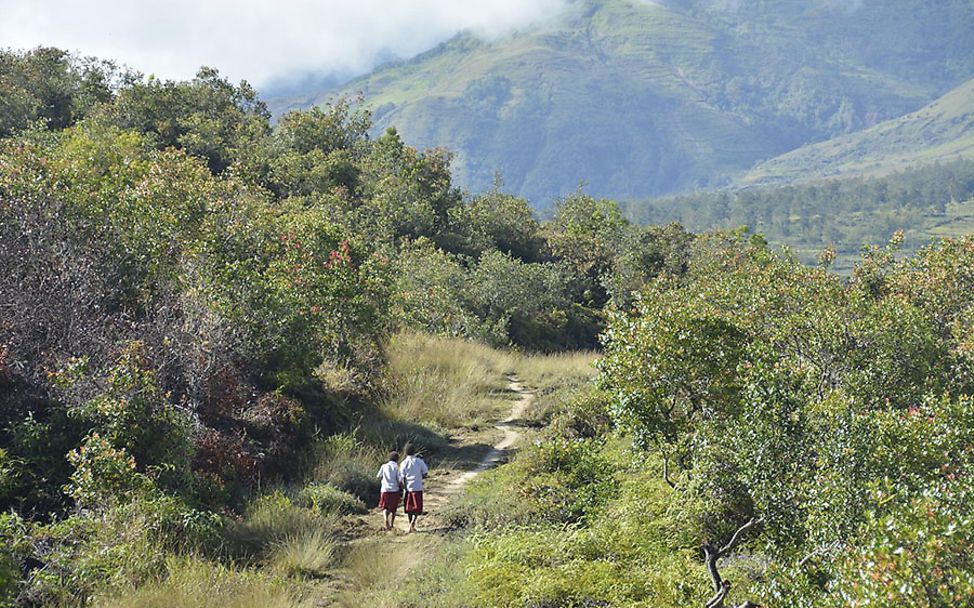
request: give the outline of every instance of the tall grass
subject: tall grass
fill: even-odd
[[[310,600],[298,597],[289,590],[286,581],[251,570],[243,570],[195,559],[184,558],[168,560],[168,576],[116,597],[103,599],[93,603],[100,608],[312,608],[316,604]]]
[[[388,396],[382,404],[382,411],[391,419],[438,425],[442,428],[454,428],[479,425],[495,417],[509,406],[506,375],[516,370],[518,357],[514,354],[476,343],[453,338],[415,334],[403,334],[393,339],[389,347]]]
[[[287,537],[275,546],[268,560],[268,564],[272,569],[289,576],[304,577],[320,577],[328,573],[335,565],[339,547],[339,543],[334,536],[321,530],[313,530]]]
[[[562,404],[572,399],[578,393],[588,389],[596,373],[594,365],[597,356],[595,352],[584,351],[545,355],[531,355],[522,357],[518,363],[517,370],[518,378],[526,388],[534,391],[534,398],[524,416],[525,420],[538,425],[546,423],[554,410]]]
[[[250,561],[265,561],[284,544],[304,538],[317,536],[330,537],[335,535],[339,527],[339,519],[337,514],[322,514],[297,505],[282,491],[275,492],[258,498],[250,504],[244,517],[230,528],[227,533],[229,550],[233,556]]]
[[[418,589],[409,589],[409,573],[426,570],[440,555],[443,549],[449,546],[449,542],[437,537],[414,536],[394,543],[365,542],[355,545],[342,562],[341,571],[345,584],[343,591],[336,596],[334,605],[344,608],[359,608],[366,606],[377,608],[397,608],[405,606],[426,606],[422,592]],[[415,602],[410,601],[410,595]]]

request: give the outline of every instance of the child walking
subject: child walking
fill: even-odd
[[[416,525],[419,515],[423,514],[423,479],[428,473],[428,468],[425,462],[419,457],[415,455],[415,451],[412,445],[407,444],[405,448],[406,457],[403,461],[399,471],[400,479],[405,487],[404,510],[408,516],[409,524],[409,533],[416,532]]]
[[[385,529],[392,530],[400,500],[400,473],[398,464],[399,456],[397,452],[391,452],[386,463],[380,467],[377,478],[381,480],[381,493],[378,507],[383,508]]]

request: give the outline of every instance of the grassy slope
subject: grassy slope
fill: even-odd
[[[422,146],[442,145],[456,151],[457,182],[476,191],[488,187],[499,170],[510,188],[542,205],[586,182],[590,191],[605,196],[635,197],[726,183],[730,176],[811,139],[825,139],[828,128],[841,130],[899,115],[923,104],[939,93],[938,83],[912,81],[857,62],[833,48],[820,48],[801,27],[810,15],[793,4],[780,3],[767,10],[789,16],[772,22],[747,22],[747,15],[731,18],[673,4],[665,6],[637,0],[578,0],[544,26],[487,42],[464,34],[406,63],[385,67],[345,87],[344,93],[362,92],[374,110],[378,129],[395,124],[407,140]],[[842,98],[853,101],[848,125],[828,127],[805,124],[834,112],[839,117]],[[787,50],[802,40],[810,55],[799,58]],[[783,102],[768,102],[772,94]]]
[[[760,164],[738,181],[746,185],[773,182],[796,181],[851,174],[870,175],[884,175],[910,167],[932,162],[974,158],[974,78],[915,112],[884,122],[862,131],[798,149]]]

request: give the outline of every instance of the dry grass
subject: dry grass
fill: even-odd
[[[566,401],[574,394],[589,386],[596,373],[594,363],[598,355],[592,352],[573,352],[551,355],[532,355],[522,357],[518,363],[517,372],[519,378],[525,387],[535,392],[535,397],[524,416],[529,422],[540,425],[546,421],[550,413],[557,405]]]
[[[288,585],[283,580],[253,571],[237,569],[214,563],[191,559],[173,559],[168,562],[169,575],[164,579],[151,582],[137,589],[116,597],[94,602],[99,608],[312,608],[314,602],[296,596],[288,590]]]
[[[370,541],[356,544],[342,562],[342,574],[346,582],[345,588],[335,599],[339,608],[360,608],[364,606],[379,608],[395,608],[404,604],[400,596],[407,574],[422,566],[439,553],[440,549],[446,542],[438,537],[422,536],[399,539],[395,542]]]
[[[529,355],[521,357],[518,362],[516,370],[520,380],[524,383],[537,388],[547,387],[553,384],[584,384],[593,378],[596,372],[594,364],[598,354],[591,351],[577,351],[564,353],[545,355]]]
[[[518,359],[516,355],[480,344],[459,339],[415,334],[404,334],[394,338],[389,347],[389,397],[382,405],[383,412],[391,419],[437,425],[443,429],[476,426],[494,418],[509,406],[506,375],[515,371]]]
[[[283,492],[277,491],[254,500],[248,507],[245,517],[228,529],[227,538],[231,552],[238,558],[250,561],[264,560],[275,553],[280,546],[287,543],[289,539],[299,539],[317,535],[324,537],[332,536],[339,526],[338,516],[334,514],[319,514],[296,505]]]
[[[324,575],[335,566],[337,552],[339,547],[338,543],[333,536],[320,530],[312,530],[304,533],[289,536],[276,545],[268,559],[268,565],[271,569],[287,576],[306,577],[319,577]]]

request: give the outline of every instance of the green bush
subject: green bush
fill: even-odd
[[[364,503],[356,497],[328,483],[320,483],[314,482],[301,489],[298,495],[299,504],[303,507],[309,509],[317,515],[363,513],[367,511]]]
[[[329,437],[318,445],[318,463],[313,474],[316,480],[330,485],[350,494],[367,505],[377,504],[380,487],[376,474],[387,453],[377,448],[366,444],[349,432]]]
[[[92,514],[75,515],[49,524],[36,524],[26,534],[31,547],[25,555],[32,562],[44,565],[30,571],[22,593],[24,600],[35,605],[77,605],[96,595],[141,584],[164,573],[167,556],[177,553],[218,552],[222,535],[222,520],[213,514],[195,511],[177,499],[160,495],[142,497]]]
[[[22,560],[30,549],[26,546],[27,532],[28,528],[24,521],[15,513],[0,514],[0,542],[3,546],[0,550],[0,607],[7,608],[12,606],[23,582],[22,577]]]
[[[333,512],[321,512],[299,506],[281,490],[254,499],[247,507],[243,517],[229,526],[226,535],[230,554],[252,561],[267,560],[280,545],[317,534],[323,537],[331,536],[337,527],[337,514]]]

